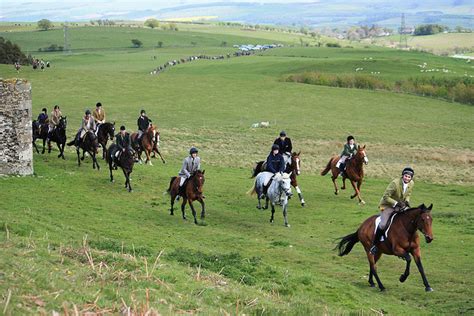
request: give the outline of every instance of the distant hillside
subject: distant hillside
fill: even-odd
[[[110,1],[108,5],[93,3],[86,5],[68,5],[48,4],[48,10],[31,2],[22,4],[21,9],[15,4],[3,4],[0,21],[36,21],[42,18],[46,18],[57,21],[85,21],[98,18],[140,20],[153,16],[159,19],[178,19],[202,16],[216,16],[216,20],[227,21],[235,21],[255,24],[306,25],[316,27],[343,27],[353,25],[368,25],[375,24],[396,29],[400,23],[400,14],[405,12],[407,25],[416,25],[426,23],[437,23],[446,25],[450,27],[461,26],[470,28],[474,27],[474,11],[470,1],[460,0],[439,1],[433,0],[422,1],[408,0],[402,0],[395,2],[376,0],[324,0],[309,2],[303,1],[299,3],[273,3],[262,1],[258,3],[237,1],[230,2],[194,1],[196,0],[181,1],[179,5],[168,5],[151,3],[140,5],[140,9],[117,1]]]

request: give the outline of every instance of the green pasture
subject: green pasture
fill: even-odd
[[[52,67],[43,72],[24,67],[18,75],[11,65],[0,65],[0,78],[22,77],[32,83],[33,115],[58,103],[68,119],[68,137],[73,137],[85,109],[101,101],[109,119],[134,131],[139,111],[144,108],[161,132],[161,149],[168,164],[153,159],[154,166],[136,165],[132,174],[133,193],[125,192],[121,170],[115,172],[116,183],[110,183],[106,164],[100,160],[101,170],[92,170],[90,158],[79,168],[72,148],[66,150],[66,160],[57,160],[56,153],[34,156],[34,177],[0,177],[0,310],[9,315],[58,311],[107,311],[117,313],[128,307],[137,312],[152,308],[163,314],[190,312],[205,314],[414,314],[470,314],[474,310],[472,261],[474,227],[472,211],[474,147],[469,136],[474,134],[474,107],[390,92],[343,89],[283,82],[283,75],[309,70],[336,73],[352,73],[357,66],[380,72],[390,81],[419,75],[417,64],[425,62],[438,68],[445,67],[458,74],[472,71],[467,62],[425,54],[376,49],[278,48],[258,55],[220,60],[201,60],[176,66],[156,76],[149,73],[165,61],[199,54],[220,55],[233,49],[219,46],[223,40],[261,43],[261,38],[193,31],[166,32],[154,30],[121,28],[71,28],[73,54],[34,52],[36,57],[51,61]],[[360,244],[347,257],[339,258],[333,250],[336,238],[354,232],[364,219],[376,213],[378,201],[388,183],[408,164],[417,170],[413,204],[433,203],[434,243],[422,245],[423,264],[434,292],[426,294],[415,264],[410,277],[403,285],[397,281],[406,264],[395,257],[382,257],[378,273],[388,290],[384,294],[367,286],[368,263]],[[269,224],[270,212],[256,210],[256,197],[245,194],[253,185],[249,176],[254,161],[266,158],[269,147],[281,129],[285,129],[302,155],[302,175],[298,178],[308,206],[302,209],[295,196],[289,203],[289,228],[284,228],[281,210],[277,210],[275,224]],[[169,197],[163,194],[171,176],[176,175],[190,146],[198,146],[206,174],[207,218],[197,226],[190,220],[182,221],[178,205],[174,217],[169,215]],[[330,178],[318,175],[331,155],[339,152],[347,134],[352,134],[366,147],[369,160],[362,191],[365,207],[349,199],[350,189],[335,197]],[[32,51],[57,42],[61,31],[17,32],[0,34]],[[152,48],[160,34],[170,36],[161,50]],[[145,43],[144,49],[127,48],[135,35]],[[270,121],[270,129],[251,129],[252,122]],[[189,44],[195,37],[201,38],[195,47]]]

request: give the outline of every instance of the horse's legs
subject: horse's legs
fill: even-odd
[[[144,163],[149,163],[150,166],[153,166],[150,155],[150,152],[147,150],[145,150],[146,158],[146,162]]]
[[[429,292],[433,291],[429,284],[425,274],[424,269],[421,262],[421,255],[420,248],[418,247],[412,250],[412,254],[418,269],[422,277],[424,285],[425,285],[425,291]]]
[[[110,159],[108,163],[109,163],[110,179],[111,182],[114,182],[112,168],[113,170],[112,165],[112,159]]]
[[[164,165],[166,162],[163,157],[160,151],[159,150],[155,151],[157,152],[161,159]]]
[[[185,215],[185,206],[187,202],[187,199],[185,198],[184,197],[181,205],[182,216],[185,221],[187,219]]]
[[[105,159],[106,157],[106,143],[101,143],[102,148],[103,150],[103,154],[102,159]]]
[[[60,158],[61,156],[63,160],[65,160],[64,151],[65,145],[65,141],[64,143],[60,144]]]
[[[288,202],[287,199],[284,203],[282,209],[283,207],[283,214],[285,227],[290,227],[289,223],[288,225],[287,212]]]
[[[265,207],[264,205],[263,209],[268,209],[269,202],[269,198],[267,197],[265,197]]]
[[[96,152],[94,150],[91,154],[93,161],[93,167],[95,163],[96,167],[97,165],[97,170],[100,170],[100,167],[97,160],[96,156]]]
[[[275,208],[273,201],[271,204],[271,215],[270,222],[272,223],[274,222],[274,218]]]
[[[78,162],[78,166],[82,165],[81,164],[80,159],[81,161],[80,156],[80,152],[78,147],[76,147],[77,156]]]
[[[170,209],[170,215],[174,215],[174,203],[176,198],[176,194],[174,193],[172,189],[170,191],[171,202]]]
[[[300,201],[301,205],[304,206],[305,206],[305,203],[304,198],[300,189],[299,186],[295,186],[295,188],[298,194]]]
[[[409,253],[405,253],[403,257],[402,257],[406,262],[406,268],[403,274],[400,276],[399,281],[402,283],[407,279],[410,273],[410,269],[411,257]]]
[[[339,191],[336,181],[337,177],[337,175],[333,175],[331,178],[335,189],[335,195],[337,195]]]
[[[85,151],[83,148],[81,160],[84,160],[85,158]]]
[[[49,140],[48,143],[48,154],[51,153],[52,146],[51,145],[51,140]]]
[[[368,280],[370,287],[375,287],[375,283],[373,281],[373,274],[371,269],[369,267],[369,278]]]
[[[205,217],[205,204],[203,199],[202,198],[201,196],[198,200],[201,205],[202,210],[201,213],[201,219],[204,219]]]
[[[370,275],[372,275],[376,280],[380,291],[384,291],[385,289],[377,273],[376,267],[376,263],[380,257],[381,256],[378,252],[375,256],[373,255],[369,252],[367,252],[368,261],[369,261],[370,270],[369,279],[369,284],[370,282]]]
[[[348,179],[344,176],[342,176],[342,180],[343,184],[341,188],[343,190],[347,189],[346,188],[346,179]]]
[[[45,153],[46,139],[43,139],[43,143],[42,154],[44,154]]]
[[[32,141],[33,146],[38,154],[39,154],[39,151],[37,146],[35,142],[35,140]]]
[[[192,203],[192,201],[193,200],[189,199],[189,205],[192,211],[192,212],[194,219],[194,223],[197,224],[198,224],[196,216],[197,216],[197,214],[194,207]]]
[[[354,189],[355,192],[352,196],[351,194],[351,199],[355,198],[356,197],[358,198],[359,202],[359,203],[364,204],[366,203],[361,199],[360,194],[360,190],[359,192],[358,185],[355,181],[351,180],[351,183]]]
[[[257,196],[258,202],[257,209],[262,209],[261,202],[260,194],[257,192]]]

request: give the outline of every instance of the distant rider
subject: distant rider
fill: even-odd
[[[340,158],[336,165],[336,167],[340,169],[339,170],[341,174],[344,172],[346,163],[345,163],[348,158],[350,159],[351,158],[356,154],[359,147],[355,142],[355,141],[354,137],[350,135],[350,136],[347,137],[347,141],[340,156]]]

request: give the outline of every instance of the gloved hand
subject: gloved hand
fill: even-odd
[[[408,201],[406,201],[405,200],[406,208],[411,208],[411,207]]]
[[[396,207],[400,210],[402,210],[406,208],[406,203],[403,201],[399,201],[398,203],[397,201]]]

